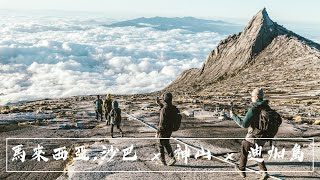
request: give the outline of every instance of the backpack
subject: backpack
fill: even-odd
[[[172,111],[172,119],[173,121],[172,126],[172,130],[175,131],[179,130],[181,123],[182,117],[179,110],[176,106],[172,106],[171,111],[172,109],[171,113]]]
[[[121,112],[119,108],[115,108],[111,110],[112,112],[111,113],[113,116],[113,123],[120,124],[121,122]]]
[[[282,120],[280,114],[279,114],[274,110],[270,108],[264,109],[266,108],[262,108],[260,113],[258,121],[256,121],[254,126],[255,128],[255,136],[259,138],[272,138],[277,134],[280,124],[281,126]]]

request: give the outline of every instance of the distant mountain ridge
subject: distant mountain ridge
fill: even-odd
[[[243,26],[226,22],[220,20],[214,21],[216,20],[208,20],[200,19],[192,17],[176,17],[172,18],[164,17],[157,17],[147,18],[144,17],[135,19],[113,23],[105,26],[110,27],[121,27],[132,26],[140,28],[149,27],[153,28],[157,30],[164,31],[175,29],[182,29],[187,30],[193,32],[202,32],[207,31],[212,32],[216,32],[220,34],[231,34],[235,33],[240,32]]]

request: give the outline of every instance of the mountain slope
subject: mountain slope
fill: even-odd
[[[251,69],[255,69],[263,63],[269,66],[262,69],[269,73],[265,76],[279,76],[279,74],[271,73],[274,68],[280,68],[276,65],[279,59],[285,67],[277,73],[283,74],[288,71],[294,71],[301,64],[306,64],[305,71],[312,66],[319,67],[319,53],[320,45],[298,35],[292,32],[272,21],[269,17],[266,9],[263,9],[256,14],[245,28],[243,32],[236,35],[229,36],[227,39],[221,41],[218,45],[216,49],[211,52],[201,69],[192,69],[184,72],[171,84],[165,90],[180,92],[206,92],[215,91],[211,88],[215,83],[219,83],[223,80],[227,82],[231,78],[241,74],[238,80],[242,82],[248,80],[242,78],[246,76],[258,77],[261,72],[256,72],[248,73]],[[312,69],[310,73],[318,78],[319,71]],[[278,77],[280,81],[282,79],[287,79],[286,75]],[[297,66],[287,66],[293,63]],[[251,80],[258,81],[256,78]]]

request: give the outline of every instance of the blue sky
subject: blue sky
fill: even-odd
[[[293,23],[307,23],[320,24],[320,0],[0,0],[0,9],[19,10],[26,10],[30,11],[39,10],[47,10],[80,11],[92,12],[108,14],[111,16],[124,17],[139,17],[143,16],[147,17],[154,16],[192,16],[204,18],[229,19],[237,20],[238,19],[243,22],[248,21],[256,12],[264,7],[266,7],[272,19],[276,21],[282,21]]]

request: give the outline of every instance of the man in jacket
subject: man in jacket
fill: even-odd
[[[156,138],[160,138],[160,144],[159,147],[161,155],[161,161],[162,165],[169,165],[170,166],[174,165],[176,162],[172,148],[169,142],[169,139],[161,139],[162,138],[170,138],[172,133],[173,123],[173,119],[172,106],[172,94],[167,92],[164,96],[164,101],[162,104],[158,98],[157,97],[157,102],[161,108],[160,113],[160,119],[158,125],[157,131]],[[165,157],[164,148],[166,149],[168,154],[171,158],[168,164],[166,164]]]
[[[102,122],[102,106],[103,102],[99,95],[97,95],[97,100],[94,101],[95,107],[96,120],[98,120],[99,116]]]
[[[264,145],[266,141],[265,140],[255,139],[250,139],[253,138],[257,138],[255,132],[254,122],[258,121],[260,116],[261,108],[266,108],[266,109],[270,108],[268,104],[269,100],[263,100],[264,94],[263,89],[259,88],[257,88],[253,90],[251,94],[251,98],[253,105],[248,111],[243,119],[236,115],[231,111],[230,112],[230,116],[240,127],[244,128],[248,128],[248,132],[246,136],[245,140],[242,141],[241,149],[241,153],[239,166],[235,167],[237,172],[244,178],[246,177],[245,171],[248,158],[248,155],[251,147],[255,149],[255,144],[258,144],[258,146],[262,146]],[[263,173],[261,177],[261,179],[266,179],[268,178],[267,169],[265,165],[264,161],[260,162],[257,162],[261,171],[263,171]]]
[[[119,129],[121,136],[122,137],[124,136],[123,133],[122,129],[120,127],[122,118],[121,117],[121,109],[120,109],[117,101],[115,101],[117,100],[113,101],[113,108],[110,112],[111,126],[111,138],[115,137],[113,135],[113,130],[114,126],[116,126],[118,130]]]

